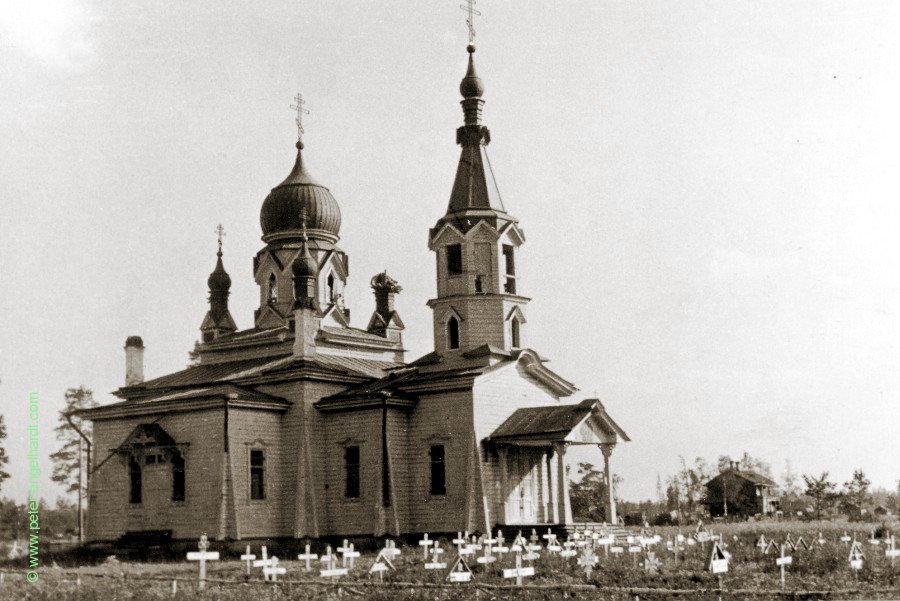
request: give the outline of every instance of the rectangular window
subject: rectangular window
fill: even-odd
[[[357,446],[350,446],[345,448],[345,497],[350,498],[360,498],[360,448]]]
[[[430,470],[431,474],[430,495],[446,495],[446,477],[445,454],[445,449],[444,445],[432,445],[430,448]]]
[[[251,500],[261,500],[265,499],[265,460],[264,451],[260,449],[252,449],[250,452],[250,496]]]
[[[460,244],[454,244],[446,246],[447,260],[447,267],[448,275],[460,275],[463,273],[462,248]]]
[[[505,275],[506,275],[504,287],[505,292],[511,294],[516,294],[515,270],[514,247],[510,245],[503,245],[502,250],[505,261]]]
[[[156,463],[157,457],[156,455],[147,455],[145,458],[145,464],[147,465],[151,465]]]
[[[176,452],[172,459],[172,502],[183,502],[185,499],[185,461],[181,454]]]
[[[140,504],[142,501],[142,470],[141,465],[137,458],[131,457],[129,461],[129,476],[130,480],[129,495],[129,502],[133,504]]]

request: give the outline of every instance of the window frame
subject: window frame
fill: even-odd
[[[267,500],[268,496],[267,491],[268,479],[266,473],[266,449],[259,447],[250,447],[248,450],[248,499],[252,502],[262,502]],[[261,481],[261,485],[259,489],[261,494],[259,497],[254,497],[254,469],[260,470]],[[261,464],[255,467],[253,461],[254,453],[258,453],[261,458]]]
[[[447,497],[447,479],[446,475],[447,471],[446,450],[446,445],[442,444],[431,444],[429,448],[429,495],[433,497]],[[438,474],[440,479],[435,479]],[[435,452],[439,450],[439,454]]]
[[[277,278],[276,274],[272,272],[269,277],[267,281],[266,302],[269,304],[276,304],[278,301],[278,293]]]
[[[344,493],[343,495],[345,500],[356,500],[361,499],[362,495],[361,464],[361,446],[357,444],[344,445]],[[351,452],[355,452],[356,457],[355,463],[350,462]],[[351,472],[351,467],[355,467],[355,471]],[[351,480],[351,473],[355,474]]]
[[[459,319],[454,315],[450,315],[445,324],[448,350],[457,350],[461,347],[460,340],[460,328]],[[454,327],[450,327],[452,323]]]
[[[143,468],[139,457],[131,455],[128,462],[128,472],[129,478],[128,499],[130,505],[141,505],[143,500]],[[137,474],[137,480],[135,480],[135,474]]]
[[[463,266],[463,249],[461,243],[454,243],[445,246],[445,264],[448,277],[455,277],[463,275],[464,271]]]
[[[511,294],[516,294],[515,246],[503,243],[502,248],[502,254],[504,257],[504,269],[503,273],[504,277],[504,292]]]
[[[170,461],[171,467],[172,480],[171,501],[178,504],[185,503],[187,486],[186,477],[186,460],[183,453],[176,450],[173,453]],[[177,498],[176,492],[180,489],[176,486],[177,479],[176,472],[180,473],[181,484],[180,491],[180,498]],[[180,470],[178,466],[180,460]]]

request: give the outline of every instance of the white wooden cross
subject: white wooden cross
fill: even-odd
[[[880,540],[876,537],[874,529],[871,534],[870,538],[868,542],[872,545],[878,545],[880,544]]]
[[[527,546],[527,543],[523,536],[521,531],[519,531],[512,544],[510,548],[511,552],[516,552],[524,550]]]
[[[818,536],[818,537],[817,541],[820,546],[824,546],[826,544],[826,540],[821,532],[820,532]]]
[[[278,557],[273,555],[271,559],[271,565],[263,568],[263,573],[268,576],[270,576],[272,582],[277,582],[277,578],[279,574],[286,574],[287,571],[286,568],[278,566]]]
[[[516,584],[519,586],[523,586],[524,582],[524,577],[530,576],[534,576],[535,571],[533,566],[523,567],[522,564],[522,556],[521,551],[516,551],[516,561],[515,568],[503,569],[503,578],[516,578]]]
[[[422,540],[420,540],[418,544],[423,548],[423,559],[427,560],[429,551],[429,546],[433,545],[434,541],[429,539],[427,531]]]
[[[468,546],[472,549],[477,551],[482,549],[482,545],[479,541],[479,540],[475,535],[471,535],[471,541]]]
[[[576,543],[572,540],[568,540],[563,543],[564,549],[560,552],[560,556],[566,558],[574,557],[578,554],[574,549]]]
[[[349,570],[345,567],[337,568],[337,557],[332,552],[330,545],[328,545],[326,554],[319,560],[326,563],[325,569],[320,570],[320,577],[330,577],[334,582],[338,577],[347,575]]]
[[[187,552],[187,561],[199,561],[199,575],[198,588],[201,590],[205,589],[206,573],[206,561],[212,561],[219,560],[219,552],[208,552],[209,545],[207,536],[204,532],[200,538],[198,545],[199,552]]]
[[[351,571],[354,567],[355,563],[355,559],[360,557],[360,552],[355,551],[354,544],[350,543],[348,550],[342,553],[342,557],[344,562],[346,562],[346,565]]]
[[[467,544],[468,533],[462,534],[464,533],[457,531],[457,537],[452,541],[457,547],[458,555],[463,555],[463,546]]]
[[[446,569],[447,565],[446,562],[440,561],[440,557],[444,552],[439,543],[435,542],[432,549],[432,554],[431,561],[425,564],[425,570],[441,570]]]
[[[301,554],[298,554],[297,559],[305,562],[305,572],[311,572],[311,566],[310,562],[318,559],[318,555],[311,552],[310,544],[305,544],[305,553]]]
[[[708,570],[714,574],[720,574],[728,572],[728,560],[724,552],[717,541],[712,545],[712,549],[710,559],[708,565]]]
[[[246,562],[246,577],[249,578],[250,574],[251,566],[251,562],[256,559],[256,555],[251,553],[251,549],[248,544],[246,547],[246,552],[242,555],[240,557],[241,560]]]
[[[888,548],[885,551],[885,556],[890,558],[892,567],[893,567],[895,559],[900,556],[900,549],[897,549],[894,535],[892,534],[888,540],[887,545]]]
[[[351,549],[348,539],[343,539],[343,545],[336,548],[336,551],[341,554],[342,558],[342,567],[347,567],[347,559],[346,553],[348,553]]]
[[[264,580],[269,581],[269,576],[265,572],[265,568],[272,566],[271,560],[267,557],[267,547],[262,545],[261,552],[262,559],[260,559],[253,561],[253,567],[262,567]]]
[[[503,554],[509,552],[509,548],[505,544],[505,539],[502,531],[498,528],[496,539],[497,546],[495,546],[493,550],[497,553],[501,561]]]
[[[764,534],[761,534],[755,546],[762,552],[766,550],[768,543]]]
[[[488,537],[489,538],[484,539],[483,544],[484,552],[483,556],[477,558],[477,562],[481,564],[489,564],[495,562],[497,558],[492,555],[492,544],[497,541]]]
[[[785,587],[785,566],[792,564],[792,557],[785,554],[787,545],[783,543],[780,548],[780,557],[776,559],[776,565],[780,567],[781,587],[783,590]]]
[[[661,563],[659,559],[656,556],[655,552],[648,551],[645,558],[644,563],[644,568],[646,573],[651,574],[658,574]]]
[[[588,547],[584,547],[581,555],[578,560],[578,563],[585,572],[586,578],[590,579],[593,570],[598,561],[597,557],[594,553],[592,548]]]
[[[852,539],[851,538],[847,533],[846,530],[843,535],[839,538],[842,543],[850,543]]]
[[[631,545],[627,549],[628,553],[632,555],[632,563],[635,567],[637,563],[637,555],[643,553],[643,547],[640,545]]]

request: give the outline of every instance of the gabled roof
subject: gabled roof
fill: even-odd
[[[721,472],[706,483],[708,485],[726,475],[743,479],[752,483],[755,485],[772,487],[776,487],[777,485],[774,481],[767,477],[758,473],[748,470],[727,469]]]
[[[491,442],[499,443],[508,442],[519,442],[536,439],[554,441],[565,441],[572,431],[594,413],[600,418],[603,425],[624,441],[630,440],[627,435],[606,413],[602,403],[596,399],[588,399],[576,404],[544,406],[518,409],[509,416],[488,438]]]

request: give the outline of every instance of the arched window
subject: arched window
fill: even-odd
[[[520,324],[518,318],[513,317],[511,321],[511,346],[514,348],[518,348],[521,346],[520,341]]]
[[[140,504],[142,501],[142,469],[139,461],[136,457],[132,456],[129,459],[129,478],[130,482],[129,491],[129,502],[135,504]]]
[[[447,333],[448,349],[458,349],[460,344],[459,335],[459,323],[455,316],[451,316],[447,323]]]
[[[277,282],[275,274],[274,273],[270,275],[268,280],[267,293],[267,302],[271,304],[276,303],[278,299]]]
[[[172,501],[177,502],[183,502],[185,499],[185,461],[183,455],[176,450],[171,460],[172,468]]]
[[[327,301],[335,301],[335,279],[333,273],[329,273],[326,281]]]

